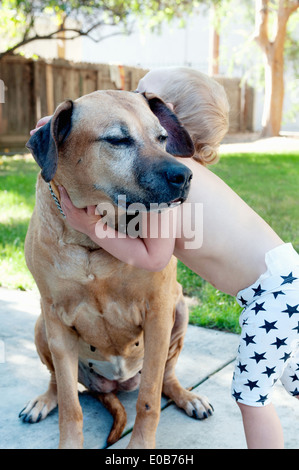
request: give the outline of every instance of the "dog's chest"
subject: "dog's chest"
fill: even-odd
[[[142,342],[137,342],[135,346],[135,351],[132,347],[131,354],[128,355],[128,345],[124,351],[124,355],[109,354],[98,347],[91,345],[80,339],[79,344],[79,361],[90,374],[95,373],[111,381],[118,381],[123,382],[135,376],[142,368],[144,351]],[[136,345],[138,343],[139,349]]]
[[[67,244],[60,240],[56,249],[52,254],[52,260],[54,271],[64,279],[73,282],[78,282],[85,285],[93,282],[96,278],[101,279],[106,277],[110,277],[115,269],[115,263],[113,258],[103,250],[99,249],[93,251],[81,246],[76,245],[71,243]]]
[[[121,356],[110,356],[110,360],[108,361],[101,360],[95,359],[93,353],[86,361],[90,370],[95,372],[100,375],[101,375],[109,380],[115,380],[124,379],[128,378],[128,368],[125,359]]]
[[[84,285],[91,285],[100,282],[109,282],[109,289],[114,286],[118,290],[127,289],[138,289],[139,286],[144,289],[144,285],[149,285],[155,273],[141,271],[120,261],[102,249],[90,249],[70,243],[66,245],[61,239],[51,255],[52,259],[52,265],[57,279],[57,274],[65,280],[73,282],[78,282]]]
[[[89,369],[90,373],[94,372],[101,376],[105,377],[106,379],[111,380],[123,381],[127,380],[136,374],[142,367],[142,360],[140,361],[136,360],[135,367],[132,368],[124,357],[120,356],[110,356],[109,361],[101,360],[95,358],[97,355],[95,349],[94,353],[90,353],[89,357],[81,358],[80,356],[80,362],[85,365]]]
[[[143,302],[132,299],[128,303],[115,291],[108,290],[106,283],[94,285],[92,290],[85,289],[85,298],[73,310],[73,318],[72,325],[79,336],[79,359],[86,368],[110,380],[116,380],[125,381],[137,374],[142,367],[144,348],[143,332],[141,323],[146,308]]]

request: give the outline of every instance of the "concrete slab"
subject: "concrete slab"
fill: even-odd
[[[156,449],[247,449],[240,411],[230,395],[230,387],[234,366],[232,362],[210,377],[193,391],[198,394],[208,396],[213,405],[215,411],[213,416],[206,420],[199,421],[191,418],[173,404],[162,411],[156,435]],[[277,383],[273,397],[273,401],[284,430],[285,449],[299,449],[299,403],[290,397],[281,385]],[[126,448],[130,438],[130,433],[109,448],[113,450]]]
[[[162,412],[157,434],[157,449],[226,449],[246,447],[239,410],[230,396],[230,385],[233,368],[232,364],[239,341],[239,336],[201,328],[189,325],[183,350],[177,365],[177,374],[184,387],[194,387],[197,393],[208,396],[215,409],[215,415],[204,421],[198,421],[191,418],[173,404],[168,404],[166,398],[162,400]],[[38,294],[11,290],[0,288],[0,436],[0,449],[57,449],[59,439],[58,420],[58,409],[54,410],[45,420],[35,424],[23,423],[17,415],[27,402],[47,389],[49,377],[46,367],[41,364],[34,345],[34,326],[40,310]],[[89,449],[102,449],[106,447],[106,440],[112,425],[112,417],[96,399],[85,393],[80,393],[80,402],[83,410],[84,422],[84,448]],[[299,403],[288,396],[282,387],[277,387],[275,399],[286,435],[286,448],[299,448]],[[135,409],[138,391],[127,393],[118,394],[127,411],[128,421],[125,431],[130,433],[109,449],[118,449],[126,447],[135,418]]]
[[[163,410],[158,427],[156,437],[156,449],[246,449],[246,443],[243,431],[242,421],[239,410],[234,401],[230,397],[230,384],[234,366],[230,364],[213,375],[207,380],[193,390],[196,394],[208,396],[212,403],[215,411],[213,416],[201,421],[190,418],[181,410],[177,408],[174,404]],[[111,447],[111,449],[118,449],[125,448],[129,441],[130,435],[127,435]]]

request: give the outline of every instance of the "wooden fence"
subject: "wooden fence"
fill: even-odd
[[[2,89],[0,104],[0,148],[8,151],[23,147],[29,136],[30,129],[34,128],[37,121],[43,116],[52,114],[59,103],[68,98],[73,99],[99,89],[114,89],[135,90],[140,79],[145,74],[147,70],[132,67],[102,64],[74,63],[60,59],[49,61],[26,59],[20,56],[7,56],[0,63],[0,81],[4,88],[4,94]],[[226,90],[229,98],[231,108],[230,123],[230,132],[237,132],[243,130],[252,130],[252,93],[248,87],[240,88],[240,79],[216,78],[222,83]]]
[[[43,116],[52,114],[59,103],[68,98],[75,99],[83,95],[99,89],[114,89],[135,90],[140,79],[146,72],[142,69],[123,66],[112,66],[103,64],[73,63],[60,59],[49,62],[41,60],[36,61],[16,56],[10,56],[0,61],[0,78],[4,84],[4,103],[0,103],[0,148],[15,148],[19,146],[23,146],[28,139],[30,129],[34,128],[37,121]]]

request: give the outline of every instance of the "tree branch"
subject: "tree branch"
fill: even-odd
[[[294,13],[299,7],[299,0],[292,0],[288,1],[284,0],[279,0],[278,10],[277,17],[277,30],[275,40],[275,47],[283,47],[285,40],[286,33],[288,20],[292,13]]]
[[[23,40],[27,39],[28,35],[29,34],[31,29],[34,27],[35,19],[34,15],[31,10],[27,12],[26,17],[31,19],[28,21],[26,21],[27,25],[26,29],[25,29],[23,37]]]
[[[25,33],[22,40],[17,44],[8,49],[0,54],[0,60],[5,56],[10,54],[20,47],[37,40],[72,40],[82,36],[88,37],[95,42],[99,42],[105,39],[113,36],[118,35],[125,34],[121,31],[116,32],[108,34],[97,39],[89,35],[97,28],[104,26],[115,26],[115,23],[111,22],[110,24],[103,21],[100,21],[90,27],[85,31],[81,29],[61,27],[53,32],[43,36],[36,34],[30,37]],[[75,35],[68,37],[63,37],[58,35],[64,32],[68,32],[75,33]],[[131,34],[131,30],[127,29],[127,34]]]
[[[268,6],[269,0],[256,0],[255,26],[254,39],[260,46],[266,52],[270,44],[268,32],[269,12],[269,8]]]
[[[278,15],[279,17],[283,17],[287,20],[293,12],[294,12],[298,9],[299,5],[299,0],[279,0],[278,11]]]
[[[287,12],[288,10],[289,16],[296,11],[299,7],[299,0],[291,0],[287,2],[286,7]]]

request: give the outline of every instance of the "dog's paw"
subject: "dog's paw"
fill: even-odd
[[[36,423],[46,418],[49,413],[57,406],[57,397],[49,397],[47,393],[46,393],[34,399],[29,402],[25,407],[19,414],[19,418],[21,418],[24,422],[29,423]]]
[[[191,392],[186,391],[186,396],[182,408],[186,411],[187,415],[196,419],[205,419],[212,415],[214,411],[213,405],[211,405],[206,397],[197,395]]]

